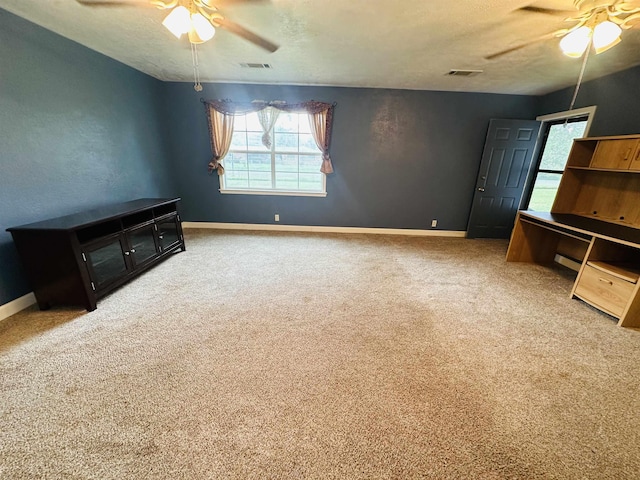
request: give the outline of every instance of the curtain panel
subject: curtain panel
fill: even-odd
[[[325,174],[334,173],[329,151],[330,150],[333,115],[335,104],[313,101],[291,104],[278,101],[266,102],[257,100],[249,103],[234,102],[226,100],[202,100],[205,106],[208,121],[212,155],[212,159],[209,165],[209,172],[217,171],[220,176],[225,172],[220,162],[228,153],[233,133],[233,124],[234,116],[257,112],[264,133],[262,139],[263,144],[269,149],[271,145],[270,133],[274,126],[280,111],[308,115],[312,134],[316,144],[322,153],[322,165],[320,171]]]
[[[224,172],[224,168],[219,162],[225,157],[229,150],[233,134],[233,116],[226,115],[214,109],[208,109],[207,114],[212,154],[212,158],[208,166],[210,174],[215,170],[221,176]]]

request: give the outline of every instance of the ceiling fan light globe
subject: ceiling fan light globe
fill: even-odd
[[[593,44],[596,54],[601,53],[618,44],[621,40],[620,35],[621,37],[622,29],[617,25],[610,21],[605,21],[600,23],[595,27],[593,35]]]
[[[179,38],[190,30],[191,26],[190,14],[187,8],[183,6],[176,6],[167,16],[162,23],[173,35]]]
[[[195,13],[191,15],[191,27],[189,31],[190,41],[192,36],[192,32],[195,32],[201,43],[205,42],[211,39],[215,34],[215,29],[209,20],[199,13]]]
[[[583,26],[566,35],[560,42],[560,47],[563,53],[568,56],[573,58],[577,58],[581,57],[589,46],[592,36],[592,31],[589,27]]]
[[[191,44],[199,45],[200,44],[204,43],[204,39],[200,38],[195,29],[196,28],[192,28],[188,33],[188,37]]]

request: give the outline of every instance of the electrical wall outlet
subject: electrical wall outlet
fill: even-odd
[[[275,220],[275,222],[279,222],[280,221],[280,217],[279,214],[275,214],[274,218]]]
[[[435,219],[433,219],[431,223],[431,227],[433,228],[437,227],[437,220]]]

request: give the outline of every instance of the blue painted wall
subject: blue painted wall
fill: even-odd
[[[0,306],[30,291],[9,235],[3,230],[12,226],[138,197],[177,195],[183,196],[182,209],[184,220],[245,223],[273,223],[273,213],[279,213],[284,224],[428,229],[433,218],[438,218],[440,230],[465,230],[488,122],[492,118],[527,118],[568,109],[573,88],[538,97],[444,92],[288,86],[209,84],[197,94],[188,83],[162,83],[1,10],[0,11]],[[327,177],[327,198],[220,195],[217,176],[207,175],[206,167],[210,157],[208,134],[201,97],[249,101],[255,99],[295,102],[312,99],[337,103],[332,150],[335,173]],[[636,95],[640,78],[640,66],[583,84],[576,107],[598,105],[592,135],[640,133],[640,96]]]
[[[166,83],[165,90],[166,117],[171,127],[171,156],[174,160],[173,172],[182,198],[183,220],[194,221],[244,223],[274,223],[274,214],[278,213],[283,224],[429,229],[433,218],[438,220],[438,229],[465,231],[487,129],[490,118],[533,119],[538,111],[538,97],[445,92],[317,87],[218,84],[206,84],[202,93],[195,93],[191,85],[183,83]],[[211,156],[205,114],[200,98],[213,99],[226,98],[241,102],[255,99],[294,102],[309,100],[336,102],[331,152],[335,173],[327,177],[327,198],[243,195],[220,195],[217,175],[208,176],[206,168]]]
[[[596,111],[589,135],[594,136],[633,134],[640,134],[640,67],[636,67],[584,83],[580,88],[575,107],[579,108],[594,105],[598,106]],[[571,87],[547,95],[541,98],[539,115],[568,110],[575,87]],[[604,55],[615,54],[615,49],[603,54]]]
[[[0,9],[0,306],[31,291],[23,272],[7,227],[71,213],[95,206],[149,196],[162,196],[176,194],[171,178],[159,107],[162,84],[156,80]]]

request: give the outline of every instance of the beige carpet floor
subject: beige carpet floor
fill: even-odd
[[[275,479],[284,478],[351,479],[635,479],[640,478],[640,331],[618,328],[613,319],[568,296],[573,276],[562,269],[504,262],[507,242],[499,240],[217,232],[192,230],[187,232],[187,249],[100,301],[95,312],[60,307],[44,313],[32,307],[0,323],[0,479]]]

